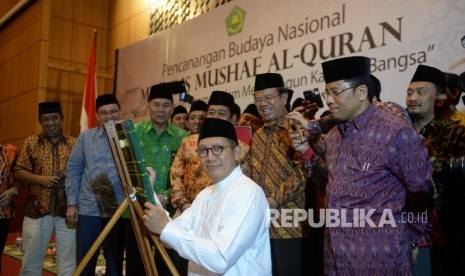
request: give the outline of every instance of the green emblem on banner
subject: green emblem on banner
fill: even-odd
[[[229,15],[226,19],[226,23],[228,35],[231,36],[239,33],[243,30],[242,29],[244,23],[245,17],[246,12],[240,8],[236,6],[231,12]]]

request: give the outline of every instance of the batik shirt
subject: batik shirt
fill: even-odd
[[[63,134],[55,144],[48,136],[43,133],[26,138],[16,164],[15,171],[19,169],[24,169],[34,174],[46,176],[59,175],[64,175],[65,170],[68,159],[76,140],[75,138]],[[29,193],[26,201],[24,213],[27,217],[35,219],[48,215],[65,217],[66,209],[66,201],[64,181],[52,187],[45,187],[40,184],[28,184]]]
[[[199,134],[193,134],[184,139],[174,159],[171,169],[170,174],[172,190],[171,193],[171,202],[173,206],[181,208],[185,203],[192,203],[198,194],[205,188],[213,184],[212,180],[202,168],[201,164],[201,160],[197,153],[198,145],[198,140]],[[249,146],[240,141],[238,142],[241,147],[240,163],[244,160],[249,150]]]
[[[170,123],[169,123],[164,131],[159,135],[152,126],[152,122],[149,120],[138,123],[134,126],[137,134],[145,161],[145,165],[154,169],[156,173],[156,177],[154,185],[154,191],[158,194],[164,194],[168,199],[170,196],[170,192],[169,173],[172,162],[180,146],[183,139],[188,136],[188,132]]]
[[[278,213],[282,214],[281,210],[286,209],[305,209],[305,192],[306,176],[305,165],[300,153],[294,150],[292,146],[290,136],[291,126],[284,113],[275,124],[266,124],[256,131],[252,139],[249,162],[251,178],[264,190],[266,197],[272,197],[278,204]],[[299,223],[296,227],[277,227],[272,223],[270,227],[270,239],[280,239],[301,238],[303,235],[303,223]]]
[[[442,237],[447,245],[459,248],[465,246],[465,216],[463,212],[465,209],[465,172],[462,171],[460,162],[459,168],[451,171],[451,158],[459,158],[465,155],[465,121],[461,121],[461,116],[456,113],[449,119],[445,120],[434,119],[431,123],[432,127],[431,142],[431,158],[433,166],[433,177],[435,188],[435,206],[438,213],[439,221],[441,227]]]
[[[411,119],[406,109],[394,102],[373,102],[373,105],[377,108],[383,111],[385,111],[402,119],[407,121],[407,122],[411,123]]]
[[[0,144],[0,195],[6,190],[10,189],[10,185],[13,180],[11,172],[13,163],[17,157],[17,149],[15,146],[8,144]],[[10,205],[0,207],[0,219],[11,218],[13,214],[13,209],[10,203]]]
[[[406,203],[407,193],[413,195],[428,194],[432,186],[430,180],[432,169],[427,156],[427,150],[418,134],[405,120],[381,111],[371,105],[352,121],[341,123],[329,132],[325,140],[325,157],[328,170],[327,199],[327,210],[338,210],[340,220],[344,216],[346,222],[354,224],[354,226],[344,227],[340,226],[326,227],[324,251],[326,275],[410,275],[411,243],[425,233],[428,222],[416,218],[411,228],[403,213]],[[375,227],[365,221],[356,219],[356,214],[371,213],[370,218]],[[389,223],[382,225],[383,221]]]

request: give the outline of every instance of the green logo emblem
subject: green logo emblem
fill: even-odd
[[[246,12],[240,8],[236,6],[231,12],[229,15],[226,19],[226,23],[228,35],[231,36],[239,33],[243,30],[242,29],[244,23],[245,17]]]

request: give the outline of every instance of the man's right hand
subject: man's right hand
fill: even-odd
[[[78,209],[76,205],[70,205],[67,207],[66,214],[66,220],[73,228],[76,226],[78,219]]]
[[[62,177],[56,176],[42,176],[42,178],[41,185],[45,187],[50,188],[59,184],[62,179]]]
[[[305,116],[309,119],[313,119],[315,115],[319,109],[317,103],[312,102],[308,100],[303,100],[302,103],[303,108],[305,112]]]

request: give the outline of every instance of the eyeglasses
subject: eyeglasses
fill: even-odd
[[[350,89],[357,88],[355,87],[349,87],[344,89],[333,91],[325,91],[321,92],[322,97],[326,99],[327,98],[330,96],[333,98],[337,97],[343,92]]]
[[[275,98],[281,95],[279,94],[278,94],[274,96],[270,95],[268,95],[262,98],[257,98],[254,100],[254,104],[257,105],[261,104],[264,101],[269,102]]]
[[[194,121],[202,121],[206,118],[203,116],[199,115],[197,116],[193,115],[189,117],[189,120]]]
[[[107,117],[108,116],[113,116],[117,115],[120,111],[115,109],[108,111],[100,111],[98,114],[101,116]]]
[[[205,147],[199,148],[197,150],[198,155],[202,158],[207,157],[209,149],[212,153],[216,156],[222,155],[221,154],[225,148],[229,147],[233,147],[234,148],[236,146],[227,146],[215,145],[214,147],[208,148]]]

